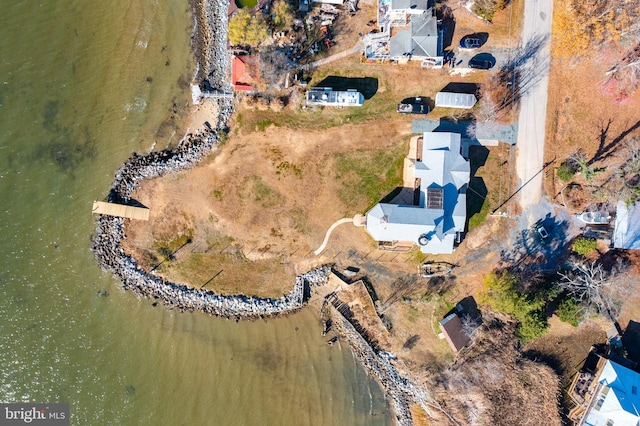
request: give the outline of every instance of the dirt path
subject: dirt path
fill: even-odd
[[[326,231],[325,237],[321,245],[318,249],[313,252],[316,256],[320,254],[325,249],[328,242],[331,234],[336,227],[342,224],[347,223],[353,223],[353,218],[345,218],[339,220],[332,224],[330,228]]]
[[[546,42],[537,54],[538,59],[542,58],[537,71],[540,75],[540,79],[524,94],[521,101],[518,125],[517,162],[518,186],[522,188],[519,195],[519,204],[524,211],[528,206],[539,202],[542,194],[542,177],[543,169],[547,99],[550,47],[548,42],[551,32],[552,14],[553,6],[551,0],[525,0],[525,17],[522,38],[522,45],[538,37],[546,37]]]
[[[357,53],[362,52],[364,46],[363,45],[362,41],[358,41],[352,48],[339,52],[330,56],[313,62],[308,65],[308,69],[313,69],[326,64],[342,59],[346,57]]]

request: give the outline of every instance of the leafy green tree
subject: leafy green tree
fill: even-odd
[[[523,317],[519,319],[520,322],[516,329],[516,334],[523,343],[533,340],[545,334],[548,328],[548,324],[543,310],[535,310],[528,313]]]
[[[290,4],[287,0],[276,0],[273,4],[272,8],[273,22],[276,28],[280,30],[289,28],[292,26],[295,16],[292,8]]]
[[[597,248],[598,244],[596,239],[592,238],[582,237],[575,239],[572,245],[572,249],[577,253],[582,256],[586,256],[594,252]]]
[[[247,45],[255,47],[268,38],[269,34],[269,27],[267,21],[262,13],[257,13],[252,16],[246,9],[241,9],[229,20],[228,31],[228,37],[231,44],[235,46],[242,45]]]
[[[251,16],[249,12],[245,9],[241,9],[229,20],[228,29],[228,38],[231,44],[235,46],[247,44],[246,42],[247,38],[247,29],[251,20]]]
[[[548,325],[543,309],[546,304],[545,292],[523,293],[518,290],[519,281],[516,275],[506,270],[499,274],[492,272],[483,277],[484,287],[480,297],[481,302],[489,305],[493,310],[511,315],[520,322],[515,332],[522,342],[526,342],[541,336],[546,332]]]
[[[567,298],[561,302],[555,312],[558,317],[561,321],[565,322],[575,327],[577,327],[582,320],[583,316],[581,307],[571,298]]]
[[[475,0],[472,7],[472,10],[475,14],[488,21],[492,21],[495,13],[505,7],[507,3],[505,0]]]
[[[557,171],[557,175],[561,180],[565,182],[569,182],[573,177],[575,175],[576,171],[569,163],[565,161],[558,167]]]
[[[257,13],[252,16],[249,25],[247,29],[246,40],[246,44],[255,47],[259,45],[269,37],[269,26],[265,17],[263,13]]]

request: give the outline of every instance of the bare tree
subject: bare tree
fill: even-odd
[[[260,53],[260,61],[259,66],[260,82],[266,92],[271,89],[280,90],[285,84],[285,80],[288,74],[294,70],[293,63],[283,52],[276,49],[269,49]]]
[[[463,333],[472,339],[474,336],[480,325],[480,320],[477,318],[473,318],[468,314],[464,314],[461,319]]]
[[[392,290],[389,296],[382,305],[382,311],[384,311],[403,298],[412,294],[420,288],[420,283],[415,275],[404,275],[393,282],[391,286]]]
[[[627,266],[620,262],[609,270],[611,271],[606,271],[601,263],[594,261],[577,260],[575,259],[571,261],[571,269],[568,273],[558,272],[562,279],[560,284],[561,288],[571,295],[587,309],[595,308],[603,315],[614,323],[620,311],[621,303],[618,283],[615,277]]]

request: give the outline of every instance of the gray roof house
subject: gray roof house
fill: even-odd
[[[380,203],[374,206],[366,215],[366,229],[375,240],[381,243],[410,242],[419,245],[423,253],[440,254],[452,254],[457,236],[464,231],[466,219],[466,191],[470,177],[470,164],[461,154],[461,135],[456,133],[425,132],[423,136],[422,146],[414,157],[410,154],[407,160],[408,168],[412,169],[415,184],[419,191],[419,200],[417,205],[411,205]]]
[[[415,15],[410,15],[408,26],[401,28],[397,28],[395,34],[391,36],[389,47],[389,55],[391,59],[408,59],[421,60],[429,58],[442,57],[442,49],[436,17],[430,10],[423,13]]]

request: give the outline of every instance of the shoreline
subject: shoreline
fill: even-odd
[[[113,274],[121,283],[123,289],[134,292],[137,296],[151,298],[168,307],[190,312],[196,311],[237,321],[275,317],[295,313],[305,306],[312,288],[327,285],[331,268],[325,264],[297,277],[292,291],[278,299],[253,297],[238,295],[226,296],[167,281],[140,268],[136,260],[125,252],[121,245],[124,235],[124,218],[101,215],[98,220],[91,248],[101,268]],[[215,150],[220,140],[219,132],[226,130],[227,122],[234,110],[234,99],[221,97],[208,100],[216,111],[212,126],[186,135],[175,149],[168,149],[143,155],[135,153],[117,170],[107,201],[127,204],[140,182],[195,167],[209,154]],[[195,81],[201,89],[227,92],[232,88],[229,82],[230,62],[227,47],[227,1],[213,0],[191,0],[195,24],[192,42],[197,67]],[[343,317],[335,309],[337,335],[346,340],[353,354],[383,389],[391,407],[394,423],[402,425],[412,425],[413,421],[409,406],[413,402],[425,407],[426,394],[408,379],[400,375],[393,362],[394,356],[386,351],[376,351],[347,319]],[[192,111],[189,130],[197,119]]]
[[[166,281],[140,268],[134,258],[126,254],[120,245],[124,235],[124,219],[103,215],[98,219],[95,234],[92,240],[92,249],[100,267],[110,272],[121,281],[123,288],[142,296],[156,299],[166,306],[184,311],[198,311],[235,320],[264,318],[294,313],[305,305],[305,288],[311,285],[318,285],[328,278],[328,267],[318,268],[297,277],[292,291],[279,299],[250,297],[239,295],[223,296],[209,290],[205,291]],[[219,140],[219,132],[223,130],[234,109],[233,99],[225,98],[208,99],[217,111],[212,128],[200,130],[185,136],[175,149],[168,149],[143,155],[135,153],[117,170],[107,201],[127,204],[135,190],[142,181],[193,168],[217,147]],[[222,90],[229,89],[228,77],[230,64],[226,47],[226,24],[227,2],[211,0],[194,0],[192,4],[196,25],[192,39],[198,70],[195,80],[207,88]]]

